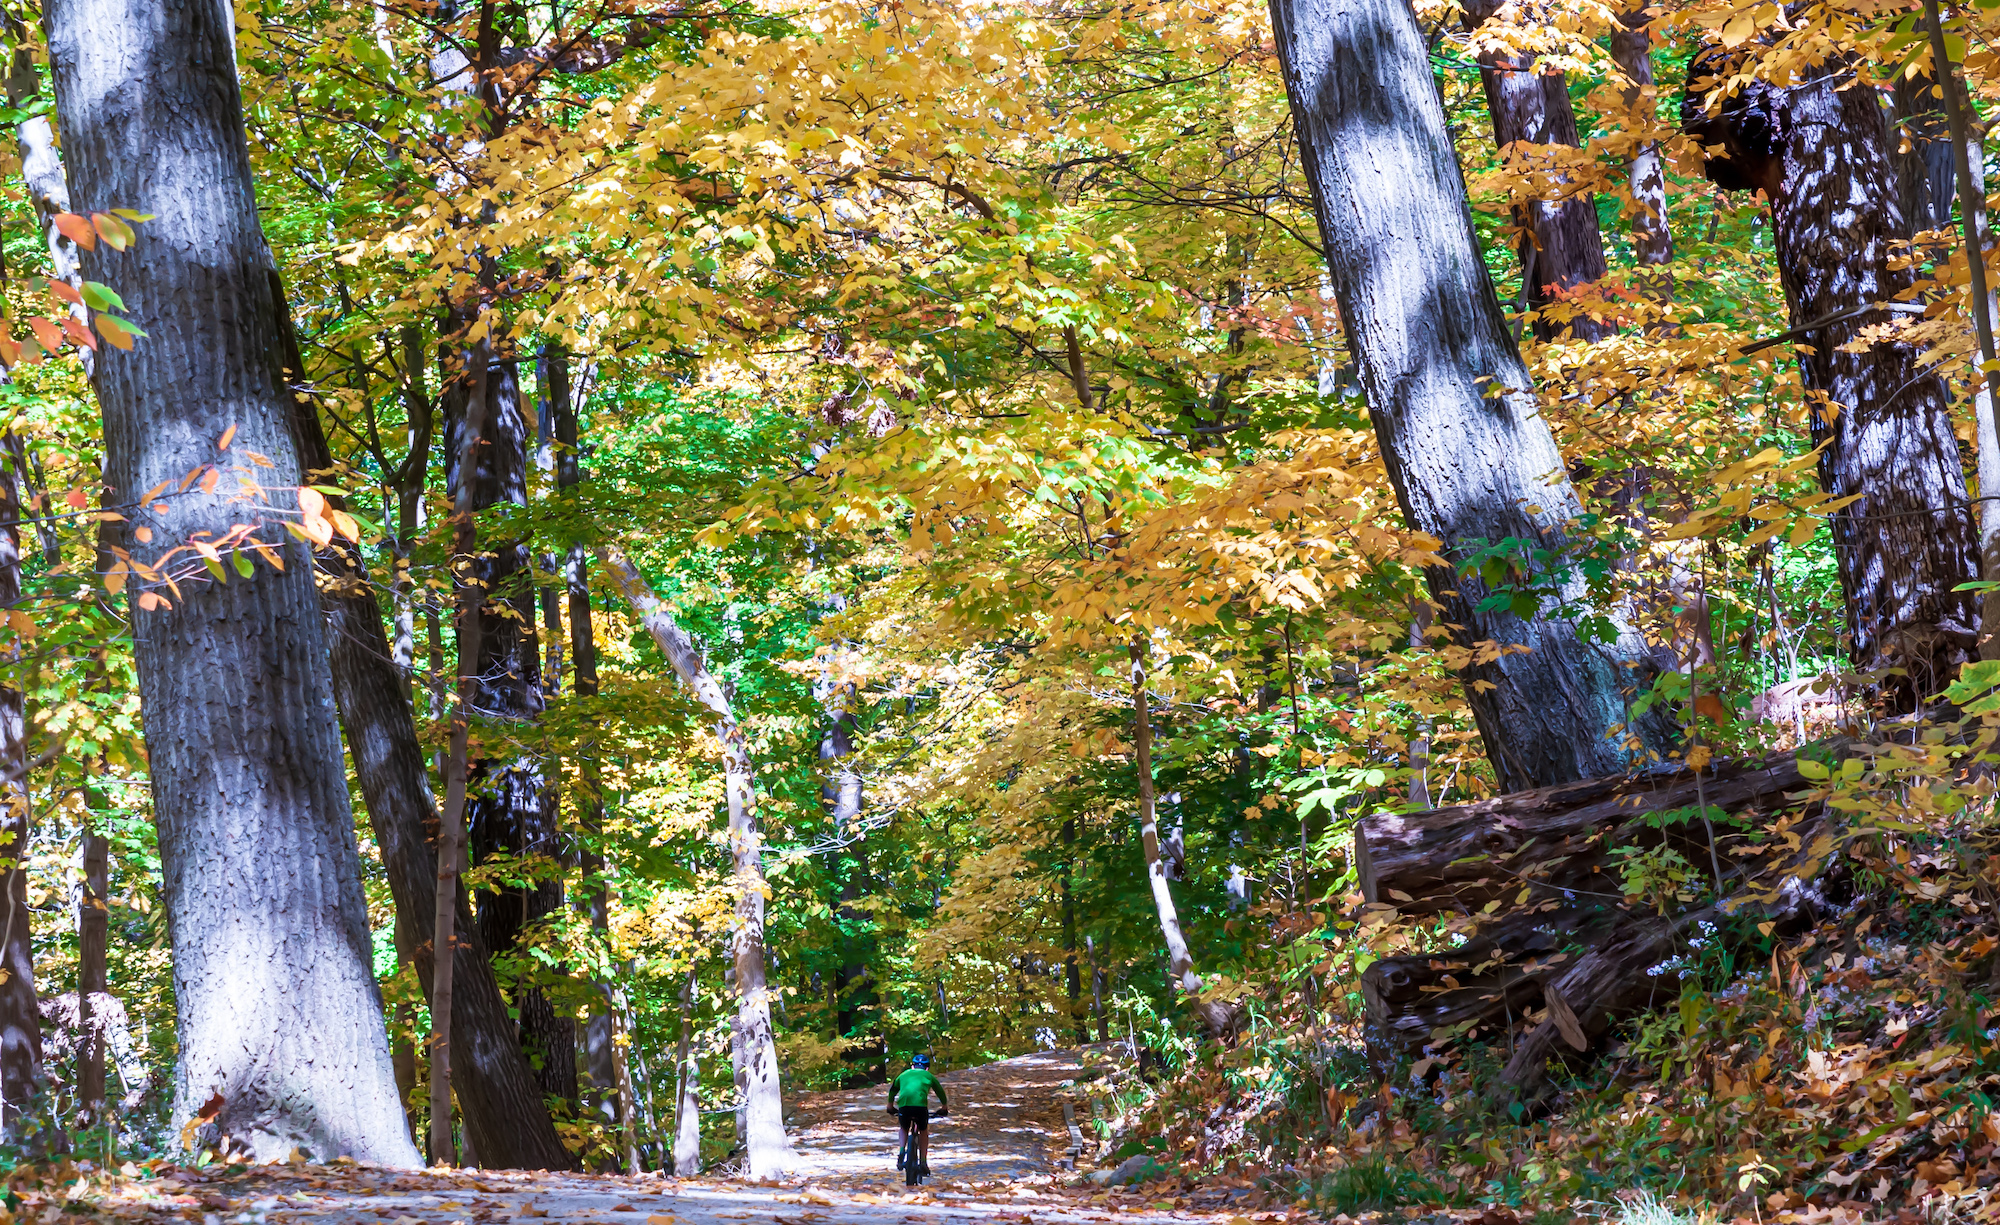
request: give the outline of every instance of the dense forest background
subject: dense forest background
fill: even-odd
[[[124,310],[165,211],[151,198],[54,200],[46,159],[73,156],[58,14],[9,13],[8,119],[21,138],[0,212],[8,426],[21,581],[1,636],[24,707],[20,890],[43,1029],[33,1117],[134,1153],[232,1155],[228,1108],[184,1072],[190,1005],[169,912],[158,772],[171,717],[141,701],[132,625],[317,551],[375,980],[409,1136],[491,1164],[671,1165],[741,1159],[762,1076],[796,1089],[877,1082],[917,1051],[955,1067],[1049,1047],[1123,1039],[1165,1072],[1106,1091],[1103,1150],[1241,1170],[1295,1163],[1328,1205],[1420,1200],[1448,1183],[1499,1195],[1659,1178],[1666,1145],[1717,1199],[1783,1185],[1869,1125],[1750,1147],[1731,1078],[1779,1049],[1779,1011],[1753,1012],[1744,973],[1803,1010],[1790,975],[1913,974],[1914,999],[1812,1014],[1835,1053],[1930,1025],[1924,1076],[1972,1068],[1916,1122],[1905,1086],[1840,1078],[1941,1154],[1981,1142],[1984,980],[1993,894],[1985,874],[1981,606],[1995,601],[1982,464],[1995,458],[1964,209],[1982,210],[1991,14],[1884,2],[1416,5],[1422,59],[1376,81],[1385,127],[1424,125],[1429,90],[1458,170],[1378,186],[1384,201],[1468,203],[1477,267],[1455,266],[1532,385],[1468,364],[1491,405],[1526,395],[1559,461],[1437,426],[1383,441],[1384,360],[1356,338],[1404,332],[1348,297],[1340,135],[1286,87],[1327,6],[1253,3],[967,4],[244,3],[233,14],[243,133],[298,406],[296,484],[223,412],[151,491],[115,481],[92,364],[169,351],[161,318],[200,335],[235,316],[195,293]],[[1369,1032],[1363,973],[1382,959],[1453,948],[1472,918],[1363,881],[1356,824],[1626,769],[1714,770],[1840,735],[1905,751],[1801,762],[1855,867],[1815,924],[1873,914],[1888,952],[1821,944],[1798,921],[1676,928],[1650,1012],[1564,1094],[1607,1093],[1601,1116],[1532,1095],[1420,1116],[1398,1085],[1487,1086],[1557,998],[1392,1050]],[[463,819],[469,921],[518,1050],[453,1064],[548,1120],[434,1117],[431,934],[397,864]],[[1704,791],[1677,819],[1709,842],[1631,848],[1605,878],[1633,913],[1675,913],[1728,892],[1714,821],[1747,822]],[[1526,528],[1451,538],[1420,513],[1429,466],[1519,468],[1551,492],[1511,501]],[[237,523],[159,554],[144,512],[232,473],[272,489],[236,500]],[[1548,728],[1574,760],[1510,756],[1499,727],[1593,684],[1615,710],[1588,735]],[[758,894],[775,1070],[756,1067],[744,930]],[[1521,662],[1575,649],[1613,679],[1531,690]],[[399,716],[422,751],[396,791],[377,758]],[[1970,114],[1948,116],[1933,48],[1962,65]],[[425,786],[423,838],[383,815]],[[1574,1153],[1594,1143],[1631,1170],[1586,1172]],[[161,664],[191,694],[216,661]],[[1719,1096],[1699,1109],[1671,1097],[1690,1075]],[[1476,346],[1428,336],[1441,364]],[[1883,613],[1892,587],[1928,612]]]

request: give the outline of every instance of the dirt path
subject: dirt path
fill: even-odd
[[[26,1203],[14,1219],[52,1222],[71,1215],[154,1225],[191,1220],[207,1225],[491,1225],[504,1222],[578,1222],[587,1225],[834,1225],[953,1225],[1001,1221],[1014,1225],[1067,1225],[1114,1220],[1144,1225],[1191,1221],[1243,1225],[1247,1207],[1241,1192],[1203,1191],[1182,1200],[1161,1189],[1107,1192],[1061,1185],[1053,1165],[1069,1144],[1056,1087],[1078,1070],[1074,1052],[1051,1052],[943,1074],[951,1103],[951,1117],[934,1125],[930,1185],[906,1189],[894,1165],[896,1135],[883,1088],[807,1095],[793,1105],[793,1134],[800,1168],[781,1182],[760,1184],[722,1178],[621,1177],[492,1171],[406,1172],[350,1166],[257,1167],[230,1177],[186,1170],[161,1178],[23,1189]],[[1250,1220],[1275,1221],[1280,1213],[1251,1211]]]
[[[1050,1173],[1069,1144],[1057,1087],[1081,1070],[1075,1051],[1057,1051],[1021,1057],[940,1075],[951,1105],[950,1117],[933,1122],[930,1155],[934,1186]],[[866,1089],[805,1095],[794,1108],[794,1135],[804,1171],[844,1187],[903,1182],[894,1166],[898,1135],[894,1117],[886,1112],[887,1089]]]

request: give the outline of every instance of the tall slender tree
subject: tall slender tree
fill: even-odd
[[[772,1025],[765,952],[765,886],[761,834],[756,817],[754,765],[745,736],[727,694],[706,665],[692,638],[682,629],[636,567],[622,553],[607,549],[599,554],[607,570],[681,680],[715,719],[715,730],[722,752],[729,823],[729,837],[737,898],[730,944],[737,1005],[732,1027],[732,1054],[742,1102],[740,1115],[748,1167],[753,1177],[773,1175],[791,1166],[792,1155],[784,1129],[782,1090]]]
[[[419,1162],[401,1118],[372,966],[371,944],[310,553],[273,524],[260,530],[266,548],[290,561],[283,569],[243,555],[248,574],[183,581],[173,599],[141,599],[132,624],[172,942],[179,1049],[175,1119],[208,1118],[228,1146],[267,1161],[301,1150],[322,1159],[342,1154],[403,1167]],[[105,350],[93,380],[104,415],[107,485],[134,508],[133,558],[149,565],[264,512],[258,487],[282,489],[302,482],[280,352],[282,311],[257,210],[236,73],[231,9],[212,0],[168,8],[121,0],[59,0],[43,8],[72,202],[84,213],[136,207],[152,214],[144,241],[127,253],[102,243],[82,256],[86,278],[116,284],[148,341],[128,352]],[[153,493],[193,474],[198,482],[172,498]],[[253,450],[269,460],[269,470],[242,459]]]
[[[436,1001],[434,934],[437,916],[439,814],[416,729],[412,692],[392,650],[359,551],[337,536],[315,555],[323,576],[319,597],[329,625],[331,675],[343,729],[397,916],[427,997]],[[498,986],[486,947],[474,929],[467,900],[458,893],[453,898],[448,1028],[454,1042],[452,1088],[460,1104],[468,1145],[487,1165],[506,1168],[568,1168],[573,1162],[557,1134],[518,1039],[518,1027]],[[302,463],[308,471],[330,471],[335,463],[288,311],[282,345],[291,394],[292,425]],[[273,274],[273,295],[284,302],[284,287]],[[404,523],[413,525],[412,498],[405,501]],[[419,443],[429,438],[428,425],[412,429]]]
[[[1515,208],[1526,305],[1539,312],[1550,305],[1562,291],[1603,278],[1607,266],[1593,194],[1574,192],[1551,199],[1526,200]],[[1537,66],[1532,56],[1516,52],[1483,51],[1477,58],[1497,146],[1504,152],[1529,152],[1532,146],[1578,146],[1578,129],[1564,74]],[[1536,334],[1546,340],[1562,334],[1585,340],[1599,339],[1615,329],[1582,313],[1563,323],[1540,313],[1534,323]],[[1501,10],[1500,0],[1476,0],[1465,9],[1465,26],[1475,30]]]

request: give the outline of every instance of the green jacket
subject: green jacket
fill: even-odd
[[[929,1093],[935,1090],[942,1109],[949,1109],[943,1085],[929,1070],[911,1067],[903,1072],[891,1082],[889,1089],[891,1108],[920,1108],[927,1105]]]

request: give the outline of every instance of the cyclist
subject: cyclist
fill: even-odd
[[[931,1060],[928,1055],[918,1054],[912,1057],[910,1068],[899,1075],[890,1083],[888,1111],[898,1116],[900,1138],[898,1168],[906,1171],[906,1184],[915,1185],[930,1172],[927,1161],[928,1151],[929,1094],[934,1091],[940,1103],[938,1117],[948,1116],[948,1101],[942,1083],[929,1070]]]

